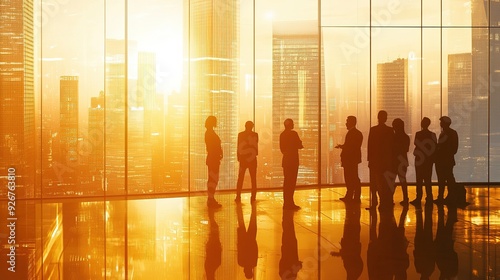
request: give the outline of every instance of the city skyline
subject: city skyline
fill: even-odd
[[[487,100],[494,102],[500,49],[495,2],[490,3],[492,14],[487,10],[484,1],[472,1],[464,10],[452,4],[443,8],[443,30],[438,34],[433,27],[414,23],[404,27],[397,24],[404,14],[412,18],[409,6],[374,5],[372,28],[359,21],[356,28],[338,24],[328,25],[329,17],[336,17],[323,8],[322,27],[311,11],[318,8],[312,5],[303,13],[298,12],[307,6],[306,0],[278,13],[279,1],[255,7],[255,22],[253,26],[246,23],[251,14],[243,11],[249,3],[217,2],[214,7],[202,1],[190,3],[183,1],[172,5],[183,15],[160,22],[156,27],[151,19],[143,21],[145,14],[158,14],[153,8],[167,8],[165,2],[155,1],[149,10],[135,3],[128,5],[115,4],[117,9],[104,16],[101,23],[109,28],[102,38],[85,35],[85,44],[76,47],[77,42],[65,37],[72,28],[54,26],[75,15],[84,16],[96,2],[63,5],[58,15],[33,33],[33,65],[26,68],[42,72],[36,78],[33,73],[33,117],[37,116],[37,135],[41,135],[39,171],[43,188],[53,195],[101,194],[104,190],[111,194],[204,190],[206,180],[205,149],[202,137],[204,119],[209,115],[218,116],[220,125],[216,130],[222,138],[224,153],[222,188],[234,188],[236,137],[246,120],[254,120],[256,130],[261,136],[258,176],[261,187],[276,187],[281,181],[280,154],[272,145],[285,117],[294,118],[307,147],[302,153],[303,164],[299,178],[303,184],[343,184],[338,152],[331,147],[343,141],[345,116],[352,115],[358,116],[358,127],[367,136],[368,128],[374,124],[376,112],[381,109],[390,110],[388,123],[398,116],[405,121],[410,137],[419,127],[419,119],[424,115],[432,118],[431,130],[439,133],[438,116],[449,113],[463,138],[464,153],[459,156],[464,162],[457,167],[457,174],[461,180],[477,182],[497,178],[488,169],[499,164],[500,156],[495,123],[488,124],[488,119],[495,115]],[[276,27],[280,25],[282,34],[297,34],[296,38],[283,39],[282,46],[302,45],[300,35],[312,31],[311,50],[317,48],[321,39],[321,56],[315,55],[313,61],[321,75],[309,74],[305,68],[288,78],[292,89],[297,81],[297,103],[276,110],[287,87],[277,89],[279,78],[274,66],[283,61],[283,67],[296,67],[286,64],[287,55],[280,60],[275,52]],[[473,91],[471,113],[466,115],[464,110],[455,111],[457,85],[452,76],[453,56],[465,53],[472,54],[471,87],[481,92]],[[390,65],[396,61],[404,61],[405,105],[393,113],[390,104],[383,100],[389,85],[384,87],[385,75],[381,65]],[[61,77],[77,77],[78,83],[77,118],[76,137],[62,108],[66,106],[62,101]],[[60,176],[67,176],[70,171],[78,173],[80,184],[93,190],[63,190]],[[168,38],[157,35],[158,28],[173,25],[173,21],[183,23]],[[127,10],[129,28],[119,30],[120,22],[111,23],[110,19]],[[68,161],[56,153],[67,148],[69,141],[74,146],[69,150],[79,158]],[[360,172],[363,182],[367,181],[366,162],[362,162]],[[168,48],[166,41],[175,37],[181,40]],[[95,25],[87,28],[75,27],[82,34],[87,34]],[[488,74],[492,79],[489,97],[486,83]],[[390,22],[382,22],[377,16],[390,15]],[[318,80],[321,80],[321,94],[314,93]],[[40,46],[36,40],[42,31],[45,38]],[[443,40],[441,45],[430,39],[437,35]],[[321,178],[316,177],[319,161],[321,161]],[[448,15],[468,14],[460,20]],[[169,64],[170,73],[166,79],[165,64]],[[470,44],[456,44],[465,37]],[[488,16],[493,27],[485,28]],[[202,24],[213,21],[211,30]],[[34,5],[34,13],[41,10],[42,6]],[[394,48],[387,48],[386,41],[390,41]],[[406,40],[389,40],[402,36]],[[223,14],[226,21],[217,21]],[[248,36],[255,27],[254,37]],[[362,15],[363,5],[357,7]],[[96,144],[95,135],[101,135]],[[283,54],[290,50],[284,46]],[[318,115],[315,106],[323,113]]]

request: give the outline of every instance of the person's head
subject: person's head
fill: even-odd
[[[398,118],[397,118],[393,120],[392,125],[393,128],[395,132],[404,132],[404,121],[402,119]]]
[[[210,129],[212,129],[217,126],[217,118],[214,116],[208,116],[205,122],[205,128]]]
[[[443,129],[448,128],[449,128],[452,122],[450,118],[447,116],[443,116],[439,119],[440,121],[440,125]]]
[[[290,130],[294,128],[294,123],[292,119],[286,119],[284,122],[285,129]]]
[[[254,125],[255,124],[251,121],[247,121],[245,124],[245,128],[247,131],[251,131],[253,129]]]
[[[254,273],[252,268],[248,267],[244,267],[244,273],[246,278],[248,279],[252,279],[254,277]]]
[[[378,113],[378,116],[377,116],[379,124],[383,124],[387,121],[387,117],[388,115],[386,111],[382,110],[381,109]]]
[[[424,129],[428,129],[429,125],[430,127],[431,121],[429,118],[425,117],[421,120],[421,127]]]
[[[357,122],[357,120],[355,116],[348,116],[346,120],[346,125],[347,129],[350,129],[356,126]]]

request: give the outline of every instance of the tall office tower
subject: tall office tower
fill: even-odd
[[[472,140],[470,136],[474,125],[471,121],[473,113],[469,109],[472,102],[472,80],[471,80],[473,60],[471,53],[463,53],[459,54],[452,54],[448,55],[448,114],[452,121],[452,126],[457,132],[459,136],[459,148],[455,158],[457,164],[455,168],[455,174],[466,180],[470,180],[470,178],[463,177],[467,174],[471,174],[475,164],[474,162],[470,160]]]
[[[220,178],[225,178],[218,183],[221,189],[235,187],[237,162],[236,157],[236,146],[238,130],[238,86],[239,66],[238,62],[239,52],[239,12],[240,6],[238,0],[192,0],[189,7],[190,15],[189,45],[190,67],[189,79],[190,89],[190,162],[191,190],[205,190],[207,182],[206,151],[204,139],[205,127],[205,121],[208,116],[214,115],[218,121],[216,132],[221,139],[224,156],[220,169]]]
[[[496,1],[474,0],[471,2],[472,14],[472,100],[470,109],[471,115],[470,119],[471,127],[470,134],[466,136],[471,138],[470,160],[473,162],[473,170],[468,170],[464,175],[464,179],[470,181],[484,181],[488,172],[488,163],[489,153],[492,152],[496,156],[497,162],[500,158],[500,138],[497,133],[492,133],[491,138],[489,140],[488,125],[488,120],[500,119],[500,112],[494,108],[489,108],[489,104],[498,104],[499,98],[497,97],[500,89],[500,2]],[[491,122],[491,132],[499,131],[500,127],[495,122]],[[489,141],[493,150],[488,151]],[[487,27],[491,25],[492,29]]]
[[[280,135],[284,128],[284,121],[289,118],[293,119],[296,130],[302,140],[304,148],[299,152],[300,164],[297,185],[318,184],[318,161],[320,157],[319,150],[319,127],[320,121],[318,112],[319,108],[320,89],[319,84],[321,70],[319,66],[319,59],[320,51],[318,45],[318,32],[317,22],[281,22],[273,24],[273,95],[272,99],[273,127],[273,185],[278,186],[282,184],[283,173],[281,165],[282,156],[279,146]]]
[[[78,83],[78,76],[60,76],[60,149],[59,154],[61,163],[68,167],[65,171],[58,176],[60,186],[62,186],[71,188],[76,186],[78,182],[78,110],[78,100],[79,96]]]
[[[104,93],[102,90],[97,97],[92,97],[90,107],[88,111],[89,116],[88,119],[88,139],[91,146],[88,163],[89,163],[89,174],[90,190],[99,192],[99,191],[103,190],[104,168],[104,139],[105,135],[104,120]]]
[[[405,123],[405,132],[410,135],[411,131],[411,98],[408,87],[408,64],[406,59],[399,58],[391,62],[377,64],[377,110],[375,111],[383,110],[387,111],[388,115],[387,125],[391,127],[392,121],[396,118],[401,118]]]
[[[126,99],[127,95],[126,90],[127,77],[126,66],[126,60],[125,41],[121,40],[112,40],[108,39],[106,42],[106,69],[105,92],[105,121],[106,125],[105,130],[105,189],[108,194],[122,194],[126,192],[125,180],[126,156]]]
[[[17,197],[34,196],[36,148],[35,150],[35,109],[34,86],[34,49],[33,0],[20,1],[0,0],[0,94],[0,179],[8,173],[8,168],[16,168]],[[0,194],[6,193],[7,188],[1,188]]]

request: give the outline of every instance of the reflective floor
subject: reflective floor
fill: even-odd
[[[500,224],[500,192],[495,188],[467,187],[467,199],[471,204],[464,209],[425,204],[420,209],[411,205],[406,208],[396,203],[393,209],[368,211],[368,188],[363,188],[362,204],[346,204],[338,199],[344,195],[345,188],[304,189],[296,191],[295,200],[303,209],[295,212],[282,210],[282,192],[259,192],[256,205],[252,206],[249,201],[251,195],[244,193],[241,204],[235,204],[232,192],[215,196],[224,207],[216,211],[208,211],[205,196],[119,200],[65,200],[58,202],[32,200],[16,201],[15,220],[9,218],[7,201],[0,202],[0,221],[6,224],[0,227],[1,258],[0,279],[296,279],[325,279],[500,279],[500,251],[497,255]],[[14,238],[17,245],[13,264],[11,248],[8,242]],[[401,201],[400,188],[395,193],[395,202]],[[410,187],[410,199],[415,197],[414,188]]]

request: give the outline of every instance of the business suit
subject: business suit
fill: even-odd
[[[298,150],[303,148],[302,142],[297,132],[291,129],[286,128],[280,135],[280,150],[283,155],[282,159],[282,163],[284,178],[284,187],[283,193],[284,199],[284,208],[292,208],[296,207],[293,196],[295,190],[299,164],[299,159]],[[293,123],[292,126],[293,129]]]
[[[342,167],[344,168],[344,177],[347,190],[345,197],[346,199],[350,199],[359,200],[361,193],[361,185],[358,173],[358,164],[361,163],[361,147],[363,139],[363,134],[355,127],[351,127],[348,131],[346,135],[344,144],[339,146],[342,150],[341,155],[340,153]]]
[[[252,191],[251,201],[254,201],[256,196],[256,170],[257,166],[258,144],[258,134],[248,129],[238,134],[237,151],[237,158],[240,164],[239,167],[239,171],[237,183],[237,200],[241,199],[240,198],[243,181],[246,170],[247,168],[250,174],[252,187]]]
[[[370,189],[372,197],[371,206],[375,206],[378,204],[377,197],[377,192],[380,194],[381,203],[385,206],[393,205],[392,192],[390,184],[392,179],[387,176],[391,171],[393,160],[393,146],[394,136],[393,129],[383,123],[379,123],[378,125],[370,128],[368,140],[368,158],[370,173]]]

